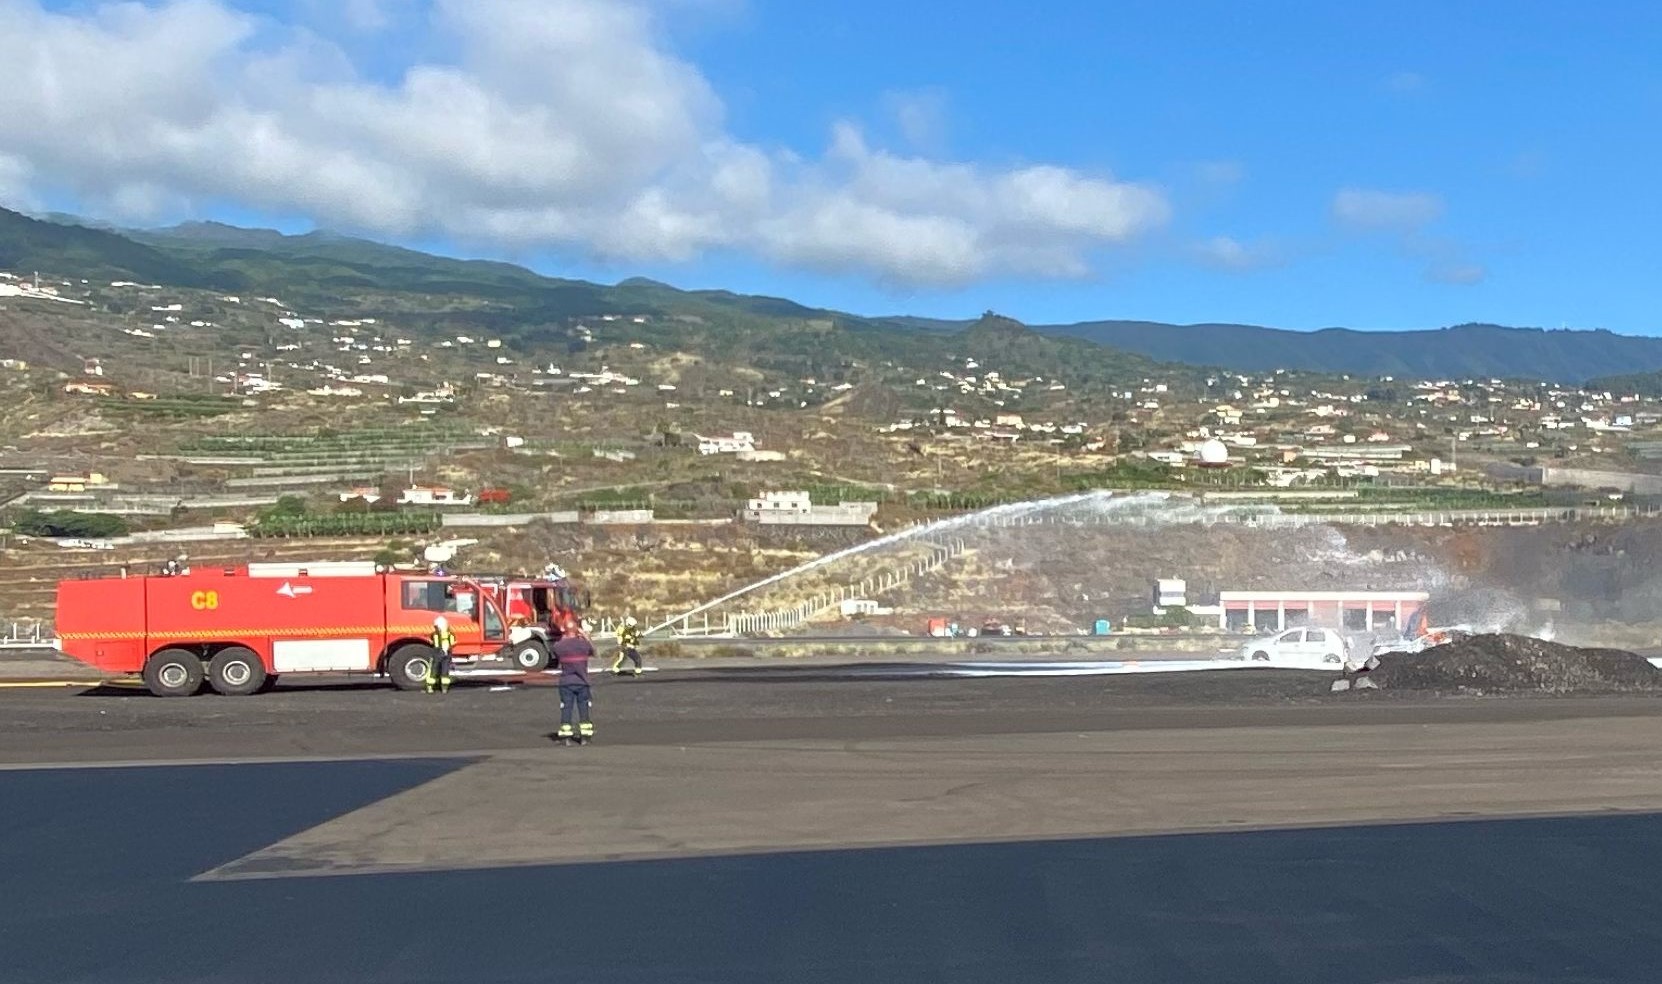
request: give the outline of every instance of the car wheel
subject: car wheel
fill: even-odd
[[[1270,655],[1264,651],[1260,650],[1254,652],[1251,657],[1253,660],[1260,661],[1270,661]]]

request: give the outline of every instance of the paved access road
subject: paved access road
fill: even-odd
[[[549,745],[551,691],[467,689],[439,699],[350,685],[231,700],[23,691],[0,694],[0,775],[0,980],[24,982],[530,982],[797,981],[1504,982],[1654,981],[1662,942],[1662,703],[1655,700],[1449,701],[1326,697],[1321,675],[1267,673],[1221,679],[849,680],[818,669],[807,675],[660,674],[598,687],[601,745],[567,749]],[[273,756],[311,757],[307,761],[101,766],[45,763]]]

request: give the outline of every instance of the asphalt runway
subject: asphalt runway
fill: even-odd
[[[283,981],[292,984],[468,984],[569,980],[608,984],[978,981],[1299,982],[1651,982],[1662,938],[1662,818],[1654,815],[1492,821],[820,852],[319,878],[197,879],[198,875],[270,839],[445,773],[455,763],[403,761],[28,771],[0,775],[9,829],[0,849],[7,890],[0,894],[4,979],[20,984]],[[559,838],[559,817],[550,816],[546,836]]]
[[[1327,693],[1333,674],[1276,670],[1242,670],[1137,676],[964,679],[864,677],[869,667],[808,666],[666,671],[634,679],[605,676],[596,680],[594,712],[603,744],[660,746],[696,742],[820,739],[857,741],[878,738],[1290,725],[1307,727],[1464,722],[1533,722],[1568,719],[1662,715],[1662,700],[1652,697],[1513,699],[1437,699],[1385,691],[1336,696]],[[558,718],[557,695],[551,686],[464,686],[441,697],[399,692],[383,682],[347,678],[281,686],[273,693],[237,698],[212,695],[162,700],[126,686],[0,690],[0,766],[26,764],[483,753],[545,747]]]
[[[1655,698],[1455,700],[1324,693],[1329,675],[1267,671],[1101,678],[933,679],[855,678],[812,666],[794,674],[740,669],[602,680],[596,688],[601,743],[577,750],[550,745],[554,694],[546,688],[465,688],[436,699],[357,682],[308,685],[252,698],[157,699],[127,690],[5,691],[0,705],[0,982],[66,982],[617,982],[1076,981],[1508,984],[1655,981],[1662,942],[1662,704]]]

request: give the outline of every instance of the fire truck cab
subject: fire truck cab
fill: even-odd
[[[547,667],[553,642],[559,638],[558,624],[565,615],[580,615],[588,606],[588,593],[576,587],[563,575],[549,574],[541,577],[517,576],[482,576],[477,579],[483,590],[502,608],[509,625],[509,655],[517,668],[526,672],[537,672]]]
[[[220,694],[238,695],[258,692],[281,675],[304,673],[371,673],[387,676],[400,689],[420,689],[437,654],[429,641],[436,619],[442,615],[455,639],[452,656],[462,665],[503,652],[509,644],[508,621],[493,594],[471,578],[381,571],[372,564],[320,563],[312,564],[261,564],[169,574],[60,581],[57,598],[57,630],[64,653],[108,673],[141,673],[148,690],[162,697],[196,694],[205,683]]]

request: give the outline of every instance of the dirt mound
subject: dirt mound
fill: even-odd
[[[1603,693],[1634,691],[1662,691],[1662,671],[1637,654],[1621,650],[1580,648],[1517,635],[1480,635],[1413,654],[1392,654],[1381,657],[1381,664],[1367,676],[1384,689],[1477,693]]]

